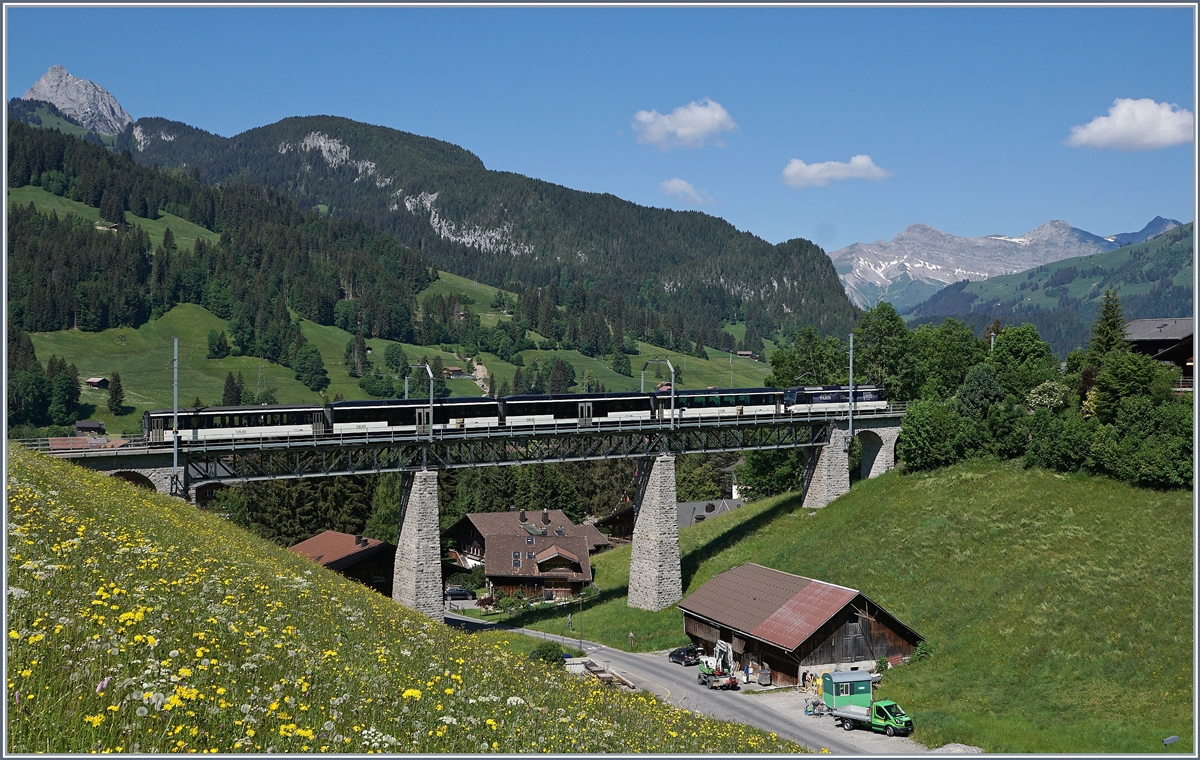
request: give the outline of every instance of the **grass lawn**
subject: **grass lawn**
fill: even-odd
[[[451,294],[466,295],[474,301],[465,307],[471,312],[479,315],[482,327],[494,327],[505,315],[492,308],[490,304],[499,289],[476,281],[447,272],[439,271],[439,279],[417,295],[418,302],[422,302],[427,295],[439,294],[446,295]],[[506,291],[511,304],[516,302],[517,294]]]
[[[897,700],[917,720],[920,741],[934,746],[953,741],[982,746],[986,752],[1156,752],[1169,734],[1184,737],[1172,750],[1191,753],[1193,725],[1193,494],[1139,489],[1103,478],[1024,470],[1010,463],[970,462],[929,474],[902,475],[896,472],[856,484],[850,493],[815,514],[801,508],[798,494],[754,503],[680,531],[685,597],[717,573],[748,561],[861,590],[927,638],[935,652],[929,661],[902,666],[885,676],[881,696]],[[675,606],[655,614],[626,607],[630,547],[621,547],[592,558],[601,598],[584,609],[584,637],[625,649],[627,631],[636,631],[636,650],[658,650],[685,643],[681,615]],[[525,625],[563,634],[566,609],[526,615]]]
[[[219,243],[219,235],[187,220],[165,212],[160,212],[160,218],[153,220],[139,218],[130,212],[125,212],[126,223],[144,228],[150,238],[152,248],[161,245],[166,228],[170,228],[179,248],[193,248],[197,238],[203,237],[210,243]],[[39,212],[46,213],[53,210],[61,217],[71,214],[94,221],[100,221],[99,209],[55,195],[35,186],[26,186],[19,188],[8,188],[8,199],[10,206],[16,203],[26,207],[32,201]]]

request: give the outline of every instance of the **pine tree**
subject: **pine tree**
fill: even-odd
[[[1128,345],[1125,340],[1125,318],[1116,289],[1108,288],[1104,294],[1104,300],[1092,328],[1092,336],[1088,346],[1090,358],[1095,365],[1100,365],[1105,357],[1114,350],[1124,350]]]
[[[124,412],[124,400],[125,396],[120,376],[118,372],[113,372],[109,387],[109,391],[107,403],[107,407],[114,416],[121,416]]]
[[[225,380],[222,396],[222,406],[236,406],[241,404],[241,391],[236,381],[232,372],[229,371]]]
[[[197,409],[201,408],[205,406],[202,400],[198,395],[193,399],[192,407]]]

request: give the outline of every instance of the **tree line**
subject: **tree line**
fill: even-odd
[[[967,325],[948,317],[939,326],[927,323],[910,330],[887,302],[867,310],[855,330],[855,383],[884,384],[890,400],[910,402],[897,446],[897,456],[909,471],[946,466],[970,457],[991,456],[1064,472],[1086,471],[1149,487],[1190,487],[1192,480],[1192,394],[1173,391],[1181,371],[1132,350],[1124,338],[1125,318],[1117,292],[1106,291],[1086,348],[1075,349],[1061,363],[1030,322],[1012,326],[994,320],[978,338]],[[847,346],[835,337],[822,338],[810,329],[801,329],[790,347],[773,352],[767,386],[843,384],[848,380]],[[759,495],[800,489],[804,483],[801,452],[750,452],[738,477]]]

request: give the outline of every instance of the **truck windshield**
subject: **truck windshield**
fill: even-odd
[[[902,709],[896,704],[883,705],[883,708],[893,717],[900,717],[905,715]]]

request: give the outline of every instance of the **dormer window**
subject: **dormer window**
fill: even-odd
[[[534,537],[530,536],[526,538],[526,544],[532,546],[534,543]]]
[[[512,553],[512,559],[517,560],[519,560],[521,556],[521,552],[517,551],[513,552]]]

